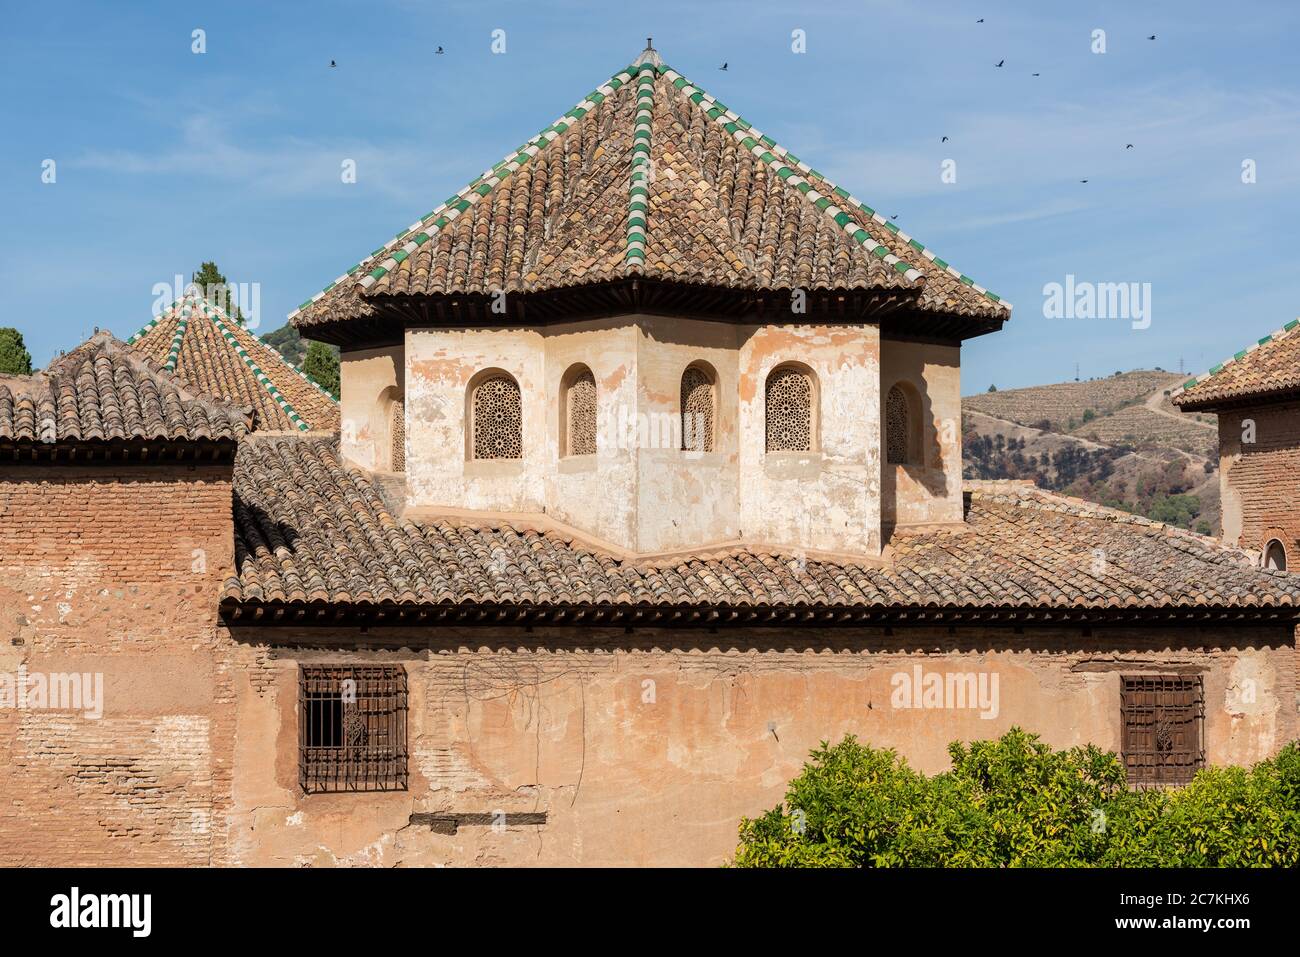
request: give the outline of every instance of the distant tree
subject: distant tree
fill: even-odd
[[[308,348],[302,366],[304,372],[323,388],[337,399],[339,395],[340,381],[340,365],[338,356],[334,354],[326,344],[312,340]]]
[[[998,391],[995,384],[991,384],[987,390],[990,394]]]
[[[1096,417],[1092,409],[1089,408],[1084,411],[1081,422],[1086,423],[1091,421]]]
[[[26,348],[22,335],[15,327],[0,327],[0,373],[12,375],[29,375],[33,372],[31,355]]]
[[[200,269],[192,275],[192,282],[201,289],[206,299],[217,305],[233,319],[243,325],[244,319],[242,313],[230,292],[228,280],[219,270],[215,262],[208,261],[202,263]]]

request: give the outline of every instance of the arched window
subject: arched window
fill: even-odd
[[[390,451],[391,471],[396,472],[405,472],[405,426],[404,403],[403,398],[399,397],[392,401],[390,411],[390,433],[391,447]]]
[[[923,464],[920,424],[919,402],[910,387],[902,383],[895,383],[887,394],[884,412],[887,462],[891,464]]]
[[[520,389],[516,381],[505,372],[493,372],[481,379],[472,389],[470,432],[472,459],[522,459],[522,401]]]
[[[681,380],[680,397],[682,450],[710,452],[714,450],[716,395],[716,380],[710,368],[700,362],[686,367]]]
[[[562,454],[571,456],[596,454],[597,448],[597,388],[593,374],[586,365],[576,365],[567,372],[562,380],[562,395],[561,420],[563,431],[561,443]]]
[[[813,451],[815,437],[814,407],[815,403],[814,383],[811,373],[797,366],[788,365],[775,368],[767,378],[765,394],[766,451]]]
[[[1264,567],[1269,569],[1286,570],[1287,564],[1285,548],[1280,541],[1275,539],[1270,541],[1266,547],[1264,557]]]

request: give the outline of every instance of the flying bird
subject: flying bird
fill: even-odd
[[[728,64],[725,60],[724,62],[719,69],[722,71],[726,71],[728,68]]]
[[[1042,74],[1036,72],[1031,74],[1034,77],[1038,77]]]
[[[1083,179],[1079,182],[1085,184],[1089,182],[1089,180],[1087,179]]]
[[[947,136],[943,136],[940,141],[945,143],[947,142],[949,138]]]
[[[438,46],[435,52],[436,55],[444,55],[444,50],[442,46]]]
[[[978,23],[983,23],[985,22],[984,18],[981,18],[976,21]]]
[[[1156,35],[1152,35],[1148,36],[1147,39],[1152,41],[1156,40]]]
[[[895,221],[898,217],[897,213],[893,215],[891,215],[890,219]]]
[[[335,60],[331,60],[330,63],[330,67],[335,69],[336,65],[336,64]]]
[[[1005,62],[1005,59],[1003,59],[998,62],[995,66],[999,68],[1003,67]]]
[[[1128,143],[1130,144],[1126,144],[1126,149],[1132,149],[1134,148],[1134,144]]]

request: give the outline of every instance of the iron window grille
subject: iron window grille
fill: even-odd
[[[1202,676],[1143,675],[1139,676],[1122,676],[1121,703],[1123,722],[1122,751],[1129,783],[1136,785],[1181,785],[1189,782],[1197,771],[1205,766],[1204,737],[1204,697]]]
[[[299,707],[300,783],[305,793],[406,790],[408,786],[407,718],[408,700],[406,671],[400,666],[300,665]]]

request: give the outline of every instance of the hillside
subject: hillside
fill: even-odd
[[[301,337],[296,329],[287,323],[279,328],[268,332],[260,336],[262,340],[273,347],[292,363],[301,367],[310,341]],[[331,351],[338,355],[338,347],[330,346]]]
[[[1138,370],[1098,379],[983,393],[963,398],[964,474],[971,478],[1028,478],[1047,488],[1203,532],[1217,533],[1219,518],[1219,494],[1217,468],[1217,428],[1214,416],[1179,414],[1168,402],[1168,393],[1185,377],[1160,370]]]

